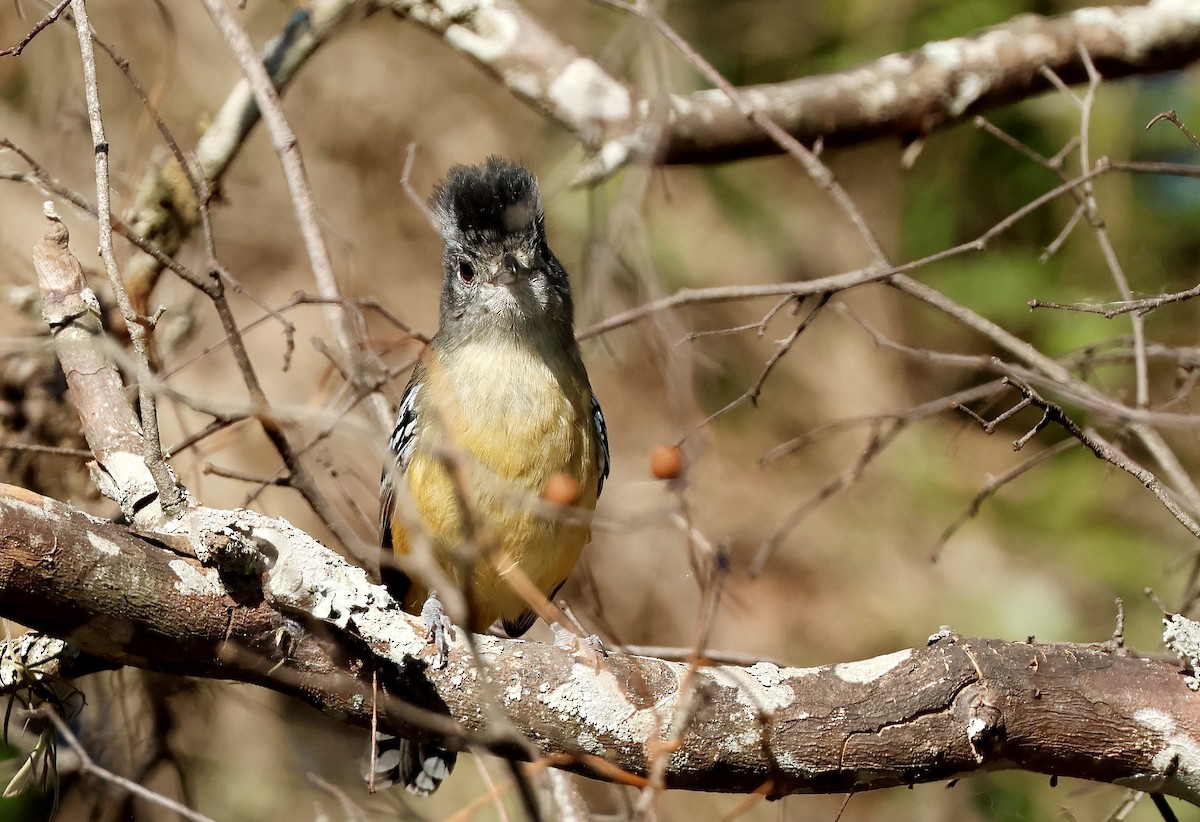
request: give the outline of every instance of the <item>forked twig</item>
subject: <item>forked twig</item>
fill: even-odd
[[[1054,423],[1063,428],[1099,458],[1130,474],[1152,493],[1169,512],[1194,536],[1200,539],[1200,525],[1174,499],[1169,491],[1154,474],[1128,457],[1096,431],[1082,428],[1070,418],[1060,406],[1046,399],[1030,386],[1022,381],[1009,377],[1005,382],[1015,388],[1024,398],[1020,405],[1025,406],[1032,405],[1043,410],[1043,416],[1029,431],[1013,443],[1014,450],[1019,450],[1048,425]],[[970,414],[977,420],[982,420],[978,415]]]

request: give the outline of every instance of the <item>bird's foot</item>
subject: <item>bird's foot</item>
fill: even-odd
[[[571,651],[576,660],[587,665],[595,670],[599,671],[607,654],[607,650],[599,636],[595,634],[582,637],[556,622],[550,625],[553,634],[555,647],[567,649]]]
[[[436,670],[444,668],[448,662],[449,650],[449,638],[452,625],[435,593],[431,591],[421,610],[421,618],[427,629],[427,644],[434,646],[434,655],[430,665]]]

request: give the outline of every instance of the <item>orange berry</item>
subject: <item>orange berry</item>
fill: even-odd
[[[681,472],[683,459],[682,450],[676,445],[660,445],[654,447],[650,453],[650,464],[651,472],[655,478],[664,480],[678,478]]]
[[[564,506],[573,505],[579,501],[581,494],[581,486],[577,480],[567,474],[559,472],[550,476],[546,482],[542,494],[543,498],[550,502]]]

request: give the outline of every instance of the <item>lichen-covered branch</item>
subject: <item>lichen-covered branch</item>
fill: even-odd
[[[611,777],[618,768],[634,781],[647,774],[657,741],[678,735],[666,769],[667,786],[728,792],[844,792],[939,780],[990,768],[1010,767],[1110,782],[1176,796],[1200,805],[1200,725],[1193,695],[1175,664],[1126,656],[1100,646],[1011,643],[938,634],[928,645],[864,661],[801,669],[761,663],[749,667],[715,666],[699,668],[692,688],[681,688],[687,665],[613,653],[595,665],[554,646],[481,636],[474,639],[487,666],[485,682],[462,636],[455,637],[447,667],[434,671],[421,662],[428,651],[420,628],[365,574],[285,522],[244,511],[192,510],[169,533],[149,536],[99,522],[62,504],[11,486],[0,486],[0,614],[60,639],[98,659],[172,673],[252,682],[301,699],[350,725],[370,726],[372,670],[387,692],[385,725],[424,738],[435,732],[512,754],[518,749],[486,728],[485,700],[494,700],[552,764]],[[265,570],[234,578],[210,565],[233,544],[261,552]],[[448,717],[444,726],[429,722],[427,712]],[[688,718],[683,730],[668,726],[680,714]]]
[[[854,68],[777,83],[738,88],[737,100],[719,89],[668,95],[664,101],[647,99],[549,31],[513,0],[468,4],[443,0],[390,0],[391,8],[439,34],[448,44],[498,77],[510,90],[576,136],[594,156],[582,175],[591,180],[612,172],[637,155],[665,164],[712,162],[784,151],[747,113],[746,107],[774,121],[800,142],[844,145],[890,136],[912,141],[972,114],[1040,93],[1052,87],[1042,69],[1050,69],[1067,83],[1087,80],[1083,48],[1106,79],[1177,69],[1200,59],[1200,6],[1190,0],[1154,0],[1145,6],[1084,8],[1055,18],[1027,14],[976,34],[928,44],[912,52],[888,55]]]
[[[81,416],[85,436],[96,459],[91,473],[100,490],[120,505],[123,513],[133,522],[148,528],[164,518],[157,482],[146,460],[141,428],[126,397],[121,375],[105,350],[99,303],[86,283],[79,262],[68,249],[68,232],[55,213],[48,211],[47,235],[34,246],[33,258],[42,297],[42,312],[55,341],[56,350],[75,405]]]
[[[514,0],[466,4],[449,0],[392,0],[388,5],[397,13],[437,33],[447,44],[500,79],[508,90],[574,135],[589,151],[603,151],[608,167],[615,168],[627,162],[638,151],[654,147],[646,129],[657,130],[648,118],[651,106],[634,91],[552,32]]]
[[[1027,14],[972,35],[927,44],[911,52],[886,56],[854,68],[780,83],[740,88],[740,96],[805,144],[820,139],[828,146],[850,144],[888,136],[914,140],[973,114],[1050,90],[1051,84],[1041,69],[1048,68],[1069,84],[1087,81],[1087,66],[1080,50],[1085,50],[1105,79],[1180,69],[1200,59],[1200,6],[1190,0],[1154,0],[1145,6],[1086,7],[1054,18]],[[716,90],[671,97],[670,120],[659,155],[665,163],[702,162],[781,152],[780,148],[749,121],[729,98]]]

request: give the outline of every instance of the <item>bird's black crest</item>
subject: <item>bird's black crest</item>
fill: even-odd
[[[445,240],[470,241],[485,238],[496,238],[528,232],[540,225],[542,219],[541,204],[536,180],[526,168],[493,155],[481,166],[455,166],[449,170],[444,181],[435,187],[431,203],[439,232]]]

